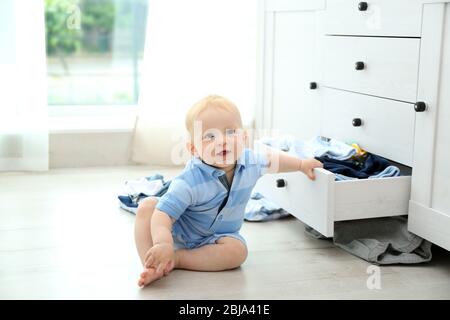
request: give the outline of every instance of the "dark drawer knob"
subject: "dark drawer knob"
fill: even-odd
[[[423,102],[419,101],[414,104],[414,108],[416,112],[424,112],[427,108],[427,106],[425,102]]]
[[[362,125],[362,120],[359,118],[355,118],[352,120],[352,124],[354,127],[358,127]]]
[[[317,88],[317,83],[315,82],[310,82],[310,89],[311,89],[313,90]]]
[[[368,3],[366,2],[360,2],[358,5],[358,10],[361,11],[366,11],[368,8]]]
[[[277,178],[276,183],[277,188],[282,188],[286,186],[286,181],[283,179],[278,179]]]
[[[360,61],[359,61],[355,63],[355,69],[358,70],[362,70],[366,67],[365,66],[364,62]]]

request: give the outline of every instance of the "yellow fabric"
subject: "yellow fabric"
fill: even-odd
[[[366,151],[360,147],[357,143],[352,143],[351,145],[356,151],[358,156],[363,156],[368,152]]]

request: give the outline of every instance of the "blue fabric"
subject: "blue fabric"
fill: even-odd
[[[357,178],[359,179],[376,178],[398,176],[400,171],[397,167],[393,166],[385,159],[376,155],[368,153],[366,156],[356,160],[338,160],[327,157],[316,157],[316,159],[323,163],[324,168],[336,174],[336,180],[349,180],[349,178]]]
[[[281,218],[286,217],[291,215],[286,211],[271,201],[266,198],[261,194],[257,192],[253,192],[247,204],[245,211],[245,220],[250,221],[267,221]]]
[[[146,180],[151,181],[158,180],[162,180],[164,179],[163,175],[159,174],[154,174],[154,175],[146,177],[145,178]]]
[[[183,243],[189,247],[195,247],[201,245],[208,237],[229,234],[235,234],[238,238],[238,233],[243,223],[245,208],[255,184],[268,165],[268,161],[263,155],[255,153],[249,149],[245,149],[237,161],[232,184],[230,190],[218,179],[226,173],[222,170],[208,165],[198,158],[192,158],[181,173],[173,179],[167,191],[159,200],[156,207],[167,214],[175,220],[172,231],[175,237],[182,239]],[[218,210],[227,196],[228,198],[222,209]]]
[[[164,181],[164,177],[160,174],[155,174],[150,176],[144,177],[145,181],[150,181],[161,180],[161,187],[156,191],[151,193],[147,192],[147,185],[142,184],[142,179],[131,181],[127,181],[127,183],[131,182],[134,183],[133,188],[127,188],[118,196],[120,207],[127,211],[135,214],[138,206],[141,201],[145,198],[151,196],[160,197],[166,193],[172,180]],[[140,184],[142,185],[142,188],[139,188]],[[144,191],[146,192],[139,192]]]
[[[382,178],[399,176],[400,174],[400,170],[398,167],[394,166],[391,165],[378,174],[371,176],[368,177],[368,179],[375,179]],[[335,173],[335,179],[336,181],[353,180],[358,180],[358,178],[350,177],[340,174]]]
[[[390,165],[381,172],[375,175],[369,176],[368,180],[369,179],[375,179],[387,177],[392,177],[399,176],[400,174],[400,170],[398,167]]]
[[[292,155],[302,159],[317,157],[327,156],[330,158],[340,160],[345,160],[349,159],[356,154],[356,149],[345,143],[335,139],[329,139],[319,136],[317,136],[309,140],[304,141],[288,136],[282,136],[284,137],[270,138],[262,138],[261,142],[272,147],[283,150]]]

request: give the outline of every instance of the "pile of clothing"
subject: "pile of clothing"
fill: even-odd
[[[308,226],[305,226],[306,233],[313,238],[325,240],[331,240],[333,244],[351,254],[376,265],[405,264],[414,264],[428,262],[432,259],[431,247],[432,243],[408,231],[407,224],[407,217],[403,216],[389,217],[366,219],[343,221],[334,222],[334,235],[332,239],[324,236],[314,229]]]
[[[301,158],[314,158],[322,162],[325,169],[335,174],[336,181],[360,179],[370,179],[399,176],[401,172],[399,168],[390,164],[387,160],[379,156],[369,153],[364,150],[356,143],[345,143],[341,141],[318,136],[306,141],[299,140],[289,136],[274,138],[265,138],[261,139],[262,143],[267,145],[284,151],[294,156]]]
[[[165,194],[169,186],[171,181],[165,181],[163,176],[160,174],[156,174],[135,180],[126,181],[123,189],[118,196],[119,202],[119,206],[123,209],[129,212],[136,214],[137,207],[142,200],[149,196],[160,197]]]
[[[245,210],[244,219],[247,221],[266,221],[278,219],[290,216],[290,214],[282,208],[259,193],[257,192],[253,192],[246,206]]]

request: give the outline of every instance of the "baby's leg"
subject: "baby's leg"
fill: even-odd
[[[153,246],[151,234],[151,220],[155,207],[157,203],[157,199],[149,197],[142,201],[139,205],[136,213],[135,230],[135,241],[137,250],[142,263],[144,266],[145,259],[145,255],[149,249]]]
[[[247,256],[247,247],[239,240],[232,237],[222,237],[217,240],[215,244],[209,244],[198,248],[187,250],[188,249],[176,250],[176,256],[177,260],[175,268],[199,271],[219,271],[237,268],[244,262]]]
[[[139,205],[136,213],[135,230],[135,239],[137,250],[141,260],[143,266],[145,262],[145,256],[148,250],[153,246],[151,234],[151,220],[155,207],[157,203],[157,199],[149,197],[143,200]],[[139,286],[143,286],[147,285],[156,280],[161,278],[164,274],[157,274],[155,268],[144,268],[143,272],[140,275],[138,283]]]

